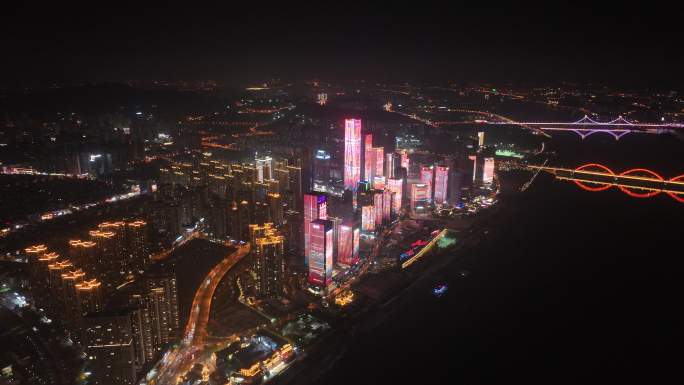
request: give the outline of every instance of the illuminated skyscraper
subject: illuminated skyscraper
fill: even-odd
[[[85,278],[85,273],[79,269],[61,274],[62,282],[62,292],[63,306],[61,310],[61,318],[68,324],[73,324],[81,318],[83,314],[80,303],[77,297],[77,286],[83,282]]]
[[[399,215],[401,209],[403,188],[403,184],[404,180],[402,179],[388,179],[387,188],[394,193],[393,198],[393,211],[395,215]]]
[[[427,198],[428,202],[432,202],[433,186],[433,180],[434,170],[432,166],[422,166],[420,173],[420,182],[426,185],[427,191]]]
[[[448,178],[449,172],[449,168],[444,166],[437,166],[435,170],[434,198],[434,202],[437,204],[444,204],[447,200]]]
[[[414,210],[425,209],[428,203],[428,186],[425,184],[419,183],[411,184],[411,190],[410,201],[411,209]]]
[[[32,297],[36,300],[37,307],[47,308],[50,306],[49,297],[50,288],[49,283],[49,265],[57,262],[58,255],[51,253],[47,253],[47,246],[43,245],[37,245],[25,249],[28,262],[28,266]]]
[[[125,281],[123,258],[123,240],[120,240],[114,232],[108,231],[93,230],[89,232],[90,238],[96,245],[96,250],[97,260],[90,263],[95,262],[95,266],[96,276],[101,279],[105,286],[104,290],[108,293],[111,292],[119,285]],[[89,267],[88,270],[93,269]]]
[[[101,283],[94,279],[89,280],[85,280],[79,283],[75,284],[76,307],[79,314],[75,315],[79,318],[84,316],[87,314],[99,311],[103,308],[103,301],[101,289]]]
[[[172,272],[162,272],[144,276],[137,282],[129,297],[129,303],[139,309],[141,313],[141,331],[144,341],[143,348],[147,360],[152,359],[164,346],[178,337],[179,333],[179,320],[178,299],[176,277]]]
[[[375,214],[375,226],[378,227],[383,224],[383,195],[382,191],[373,191],[373,202]]]
[[[373,147],[372,142],[372,134],[366,134],[364,137],[364,168],[363,179],[371,183],[372,184],[374,175],[375,177],[376,162],[375,157],[376,153]]]
[[[354,190],[360,180],[361,154],[361,119],[345,119],[345,147],[344,170],[344,188],[350,190]]]
[[[57,261],[49,265],[48,264],[49,276],[49,297],[41,299],[46,308],[47,313],[51,315],[58,315],[64,307],[64,302],[61,275],[73,269],[73,264],[68,259],[66,260]]]
[[[253,267],[256,277],[255,282],[257,295],[261,298],[277,298],[283,295],[284,271],[285,264],[284,253],[284,237],[273,230],[255,239],[253,259]]]
[[[384,176],[384,148],[382,147],[376,147],[374,148],[375,154],[375,171],[374,176]]]
[[[372,134],[366,134],[364,142],[364,172],[363,179],[373,184],[375,177],[379,177],[384,176],[384,148],[380,147],[373,147],[372,142]]]
[[[478,132],[478,149],[480,149],[484,146],[484,142],[485,134],[484,132]]]
[[[338,263],[344,265],[353,265],[359,260],[358,249],[358,244],[359,230],[357,226],[354,226],[352,222],[346,222],[341,224],[338,239]]]
[[[329,182],[331,173],[331,155],[324,150],[317,150],[314,156],[313,163],[313,176],[314,186],[321,185],[325,185]]]
[[[318,219],[310,223],[311,249],[311,254],[309,264],[308,283],[322,288],[326,288],[332,281],[333,249],[333,226],[331,222],[327,220]]]
[[[98,266],[100,262],[98,256],[98,251],[96,247],[96,243],[91,241],[71,240],[69,242],[69,255],[72,262],[78,267],[84,270],[86,274],[92,277],[98,277],[99,273]]]
[[[385,166],[385,174],[384,172],[385,177],[390,178],[394,178],[395,176],[395,169],[396,165],[395,164],[396,154],[389,152],[388,152],[385,157],[386,157]]]
[[[478,168],[478,161],[483,158],[473,155],[469,155],[468,159],[473,161],[473,167],[472,178],[473,182],[477,184],[478,180],[480,183],[482,179],[482,168],[481,164]]]
[[[382,194],[383,203],[382,204],[382,215],[383,223],[390,223],[392,218],[393,191],[388,190],[384,190]]]
[[[374,205],[365,205],[361,207],[362,227],[362,231],[375,231],[375,226],[376,218],[375,209]]]
[[[266,180],[272,179],[273,159],[269,156],[258,156],[258,154],[255,158],[256,177],[256,181],[262,183]]]
[[[137,274],[141,273],[149,264],[150,260],[150,248],[147,233],[147,223],[141,220],[137,220],[126,224],[127,238],[126,248],[128,253],[126,253],[127,259],[126,264],[128,268],[127,270],[131,270]]]
[[[482,179],[483,184],[488,185],[492,183],[493,182],[495,166],[495,161],[493,157],[487,157],[489,158],[484,158],[484,163]]]
[[[327,219],[327,199],[324,194],[316,193],[309,193],[304,195],[304,213],[303,218],[305,266],[308,266],[311,253],[310,230],[310,223],[315,220],[322,219]]]
[[[409,162],[408,151],[404,150],[401,150],[400,153],[401,158],[400,161],[400,167],[404,168],[408,174],[409,166]]]

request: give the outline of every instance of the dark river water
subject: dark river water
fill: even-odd
[[[449,293],[438,299],[421,291],[402,303],[392,315],[369,333],[353,337],[344,355],[319,382],[323,384],[393,384],[568,383],[682,383],[682,337],[684,325],[681,313],[684,283],[684,205],[663,194],[649,199],[634,199],[615,189],[597,193],[583,191],[572,183],[556,181],[549,175],[541,175],[526,193],[505,198],[484,239],[476,249],[455,252],[452,263],[433,279],[449,283]],[[558,152],[549,165],[572,167],[591,162],[603,163],[618,172],[635,167],[648,168],[669,178],[684,173],[684,142],[672,136],[630,135],[617,142],[610,137],[591,137],[582,141],[570,135],[554,139],[553,148]],[[465,268],[472,273],[463,279],[458,273]]]

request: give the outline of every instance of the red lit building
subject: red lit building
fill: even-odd
[[[330,284],[332,279],[333,251],[333,224],[327,220],[318,219],[310,222],[310,250],[308,280],[310,284],[324,288]]]

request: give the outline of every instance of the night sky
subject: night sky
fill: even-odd
[[[392,2],[383,2],[384,8],[369,9],[363,5],[339,1],[334,7],[318,8],[270,8],[265,4],[248,12],[227,2],[223,8],[207,8],[185,2],[182,8],[121,5],[78,7],[59,2],[51,6],[7,5],[0,16],[0,37],[2,49],[0,84],[43,81],[104,81],[170,79],[213,79],[239,84],[276,77],[291,79],[316,78],[334,80],[367,79],[390,81],[443,81],[539,82],[562,81],[601,82],[623,86],[648,86],[680,89],[684,85],[681,12],[661,4],[596,8],[571,5],[548,7],[517,4],[504,7],[465,6],[452,4],[428,5],[424,2],[411,2],[420,9],[399,8]]]

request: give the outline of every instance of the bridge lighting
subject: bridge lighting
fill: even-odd
[[[594,192],[604,191],[614,186],[631,197],[640,198],[650,198],[663,192],[679,202],[684,204],[684,174],[675,177],[667,180],[657,173],[648,169],[640,168],[631,169],[617,174],[607,167],[600,164],[592,163],[583,165],[575,169],[569,169],[539,166],[530,166],[530,168],[546,171],[555,175],[557,179],[572,181],[581,188],[587,191]],[[651,184],[645,186],[644,182]],[[591,179],[598,177],[602,179]]]

